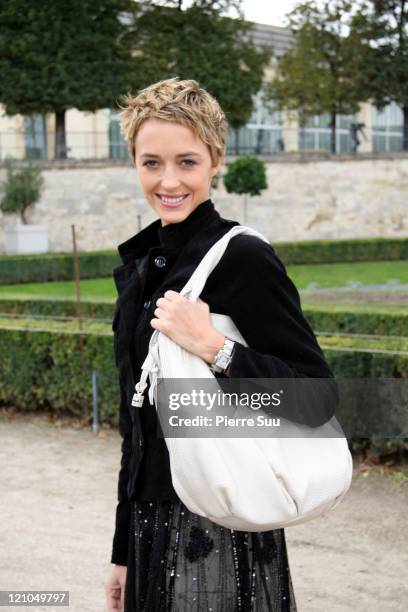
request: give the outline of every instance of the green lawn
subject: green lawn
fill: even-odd
[[[75,282],[64,282],[32,283],[17,285],[4,285],[0,287],[0,296],[9,298],[14,296],[27,299],[34,297],[59,298],[76,300],[76,293]],[[82,280],[80,284],[81,288],[81,298],[88,300],[96,299],[112,301],[116,296],[116,288],[113,279],[109,278],[96,279]]]
[[[392,352],[394,351],[408,355],[408,339],[406,338],[358,338],[350,336],[343,336],[339,337],[334,334],[331,336],[317,336],[320,347],[324,350],[341,350],[361,350],[379,352],[383,351]]]
[[[312,282],[317,282],[322,287],[344,287],[348,281],[359,281],[365,284],[384,284],[390,279],[396,279],[404,284],[408,284],[408,263],[404,261],[385,261],[383,262],[371,262],[341,263],[321,265],[304,265],[288,266],[287,270],[298,289],[304,289]],[[6,297],[18,296],[22,298],[39,297],[57,297],[72,299],[76,299],[75,282],[50,282],[48,283],[33,283],[18,285],[3,285],[0,289],[0,295]],[[88,300],[96,299],[107,300],[114,300],[116,296],[116,289],[112,278],[81,280],[81,298]]]
[[[358,281],[364,284],[382,284],[391,279],[399,280],[403,284],[408,284],[408,261],[384,261],[377,262],[336,263],[321,265],[302,265],[288,266],[287,271],[289,275],[299,289],[303,289],[307,287],[310,282],[317,282],[322,287],[341,287],[346,285],[348,281]]]
[[[378,313],[400,315],[408,315],[408,307],[406,304],[386,303],[371,302],[367,303],[346,302],[338,304],[336,302],[307,300],[301,296],[301,300],[302,308],[304,312],[311,310],[314,312],[319,311],[329,311],[333,313],[353,312],[364,313]]]

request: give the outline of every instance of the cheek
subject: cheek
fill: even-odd
[[[211,177],[209,173],[206,169],[200,169],[190,175],[191,183],[194,183],[197,187],[202,186],[207,186],[207,184],[211,181]]]
[[[149,172],[144,169],[140,169],[138,173],[139,180],[141,185],[144,189],[148,189],[154,185],[156,181],[153,174]]]

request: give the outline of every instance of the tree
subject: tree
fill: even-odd
[[[244,194],[244,225],[247,221],[247,196],[259,195],[261,191],[267,188],[267,183],[265,165],[263,161],[253,156],[243,156],[228,165],[226,173],[224,174],[223,181],[226,189],[228,193],[233,193]]]
[[[367,53],[367,48],[356,31],[352,30],[352,3],[345,0],[326,0],[322,6],[311,0],[297,6],[288,16],[294,39],[294,45],[278,59],[275,76],[267,87],[268,95],[281,110],[297,111],[302,125],[308,116],[330,113],[331,141],[331,152],[336,153],[336,115],[341,114],[355,114],[359,108],[359,103],[367,99],[367,93],[362,76],[362,71]]]
[[[365,75],[367,91],[370,93],[373,103],[381,110],[393,101],[402,108],[404,121],[403,142],[403,150],[408,150],[408,6],[407,0],[369,0],[361,3],[359,12],[354,19],[354,27],[369,48],[369,56],[365,66]]]
[[[259,51],[251,40],[250,33],[252,28],[251,24],[243,20],[240,13],[240,1],[195,0],[184,9],[182,0],[160,2],[144,2],[142,11],[135,16],[129,37],[129,43],[134,49],[135,62],[132,77],[134,85],[140,88],[156,81],[176,76],[187,79],[195,79],[213,95],[217,98],[224,110],[231,127],[236,130],[248,122],[253,106],[253,97],[261,87],[265,66],[269,61],[272,51],[269,47]],[[238,13],[238,17],[233,19],[222,14],[234,7]]]
[[[0,209],[6,214],[19,213],[23,224],[27,224],[26,212],[28,208],[34,204],[39,200],[44,181],[42,176],[40,167],[28,166],[15,173],[9,165],[7,173],[7,180],[3,188],[4,194],[0,202]]]
[[[130,54],[123,42],[126,29],[123,11],[129,9],[129,0],[98,0],[94,2],[78,2],[74,0],[59,2],[52,0],[9,0],[0,4],[0,72],[2,76],[0,83],[0,102],[5,105],[6,113],[11,115],[16,114],[55,113],[55,158],[66,158],[65,121],[66,109],[75,108],[84,111],[94,111],[100,108],[113,107],[118,96],[130,86],[128,78]]]

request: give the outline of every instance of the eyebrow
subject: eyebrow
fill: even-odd
[[[176,157],[194,156],[201,157],[201,155],[195,152],[185,152],[187,153],[182,153],[177,155]],[[140,156],[141,157],[151,157],[158,158],[161,156],[154,154],[149,153],[145,153]]]

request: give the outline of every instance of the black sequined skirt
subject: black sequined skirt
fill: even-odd
[[[296,612],[296,607],[288,560],[285,537],[283,529],[252,533],[230,530],[189,511],[182,501],[132,502],[132,528],[130,536],[124,612]]]

